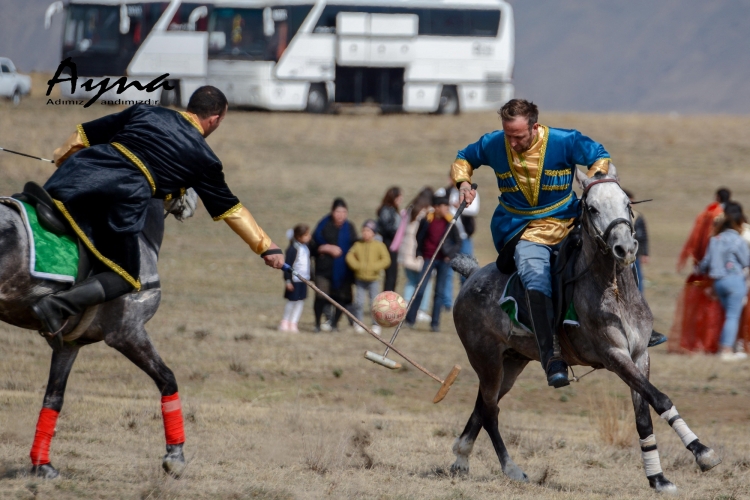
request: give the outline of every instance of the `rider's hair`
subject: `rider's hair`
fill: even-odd
[[[746,219],[743,213],[742,206],[736,202],[727,202],[724,208],[724,219],[717,232],[717,234],[730,229],[741,230],[742,224],[746,222]]]
[[[498,112],[502,121],[511,121],[517,117],[526,117],[528,120],[528,125],[530,129],[538,120],[538,107],[532,102],[522,99],[512,99],[502,106]]]
[[[722,187],[723,188],[719,188],[716,192],[716,197],[718,202],[723,204],[729,202],[729,201],[731,197],[731,192],[729,189]]]
[[[224,94],[218,88],[211,86],[201,86],[191,96],[187,108],[188,112],[196,114],[199,118],[204,119],[217,115],[222,115],[227,107],[227,100]]]

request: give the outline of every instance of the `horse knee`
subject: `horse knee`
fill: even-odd
[[[169,368],[165,367],[162,374],[161,380],[157,381],[157,386],[163,396],[169,396],[175,394],[178,390],[176,379],[173,372]]]

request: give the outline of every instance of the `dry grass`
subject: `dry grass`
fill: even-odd
[[[453,460],[451,445],[466,423],[476,397],[477,381],[454,331],[450,314],[443,317],[442,332],[406,331],[398,344],[427,367],[443,375],[456,362],[465,367],[446,399],[436,407],[430,401],[438,386],[412,368],[391,372],[362,359],[362,352],[380,347],[368,337],[348,331],[311,335],[312,313],[308,303],[298,334],[275,331],[283,309],[281,276],[265,268],[223,224],[212,223],[201,208],[195,218],[182,225],[169,219],[159,267],[164,300],[148,328],[156,346],[177,377],[185,411],[187,473],[180,481],[163,476],[160,466],[164,440],[157,392],[151,380],[105,344],[85,347],[74,366],[52,448],[52,460],[63,478],[48,483],[28,476],[28,453],[47,378],[50,350],[38,335],[0,324],[0,497],[317,499],[326,498],[416,499],[549,498],[557,499],[652,498],[642,470],[627,388],[612,373],[596,372],[570,388],[554,391],[546,387],[538,364],[530,365],[500,405],[500,428],[512,456],[530,477],[530,485],[507,481],[484,431],[476,442],[468,479],[454,479],[445,474]],[[233,112],[209,142],[225,163],[228,181],[277,242],[297,222],[316,223],[337,194],[349,200],[351,219],[358,224],[371,215],[388,185],[401,184],[409,198],[425,183],[440,187],[456,150],[498,125],[494,114],[453,117],[352,115],[334,116]],[[750,193],[747,163],[750,147],[744,133],[750,119],[738,117],[676,117],[624,115],[544,115],[544,124],[577,128],[608,145],[625,183],[640,198],[656,198],[642,207],[652,235],[647,294],[660,331],[667,331],[682,277],[673,272],[674,261],[693,219],[719,184],[729,185],[746,206]],[[693,430],[724,457],[724,464],[708,474],[699,474],[691,457],[668,426],[654,415],[654,424],[665,474],[681,488],[682,498],[750,498],[749,363],[728,366],[709,356],[680,357],[653,350],[652,379],[672,400]],[[53,108],[34,98],[13,109],[0,102],[0,146],[47,156],[78,123],[112,110],[105,108]],[[0,155],[0,188],[5,195],[16,191],[29,179],[43,181],[51,172],[43,163]],[[490,169],[479,169],[476,176],[483,198],[475,243],[480,263],[495,259],[487,228],[494,206],[494,180]]]

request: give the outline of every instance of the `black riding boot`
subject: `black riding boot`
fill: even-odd
[[[112,300],[127,293],[134,288],[114,272],[104,272],[93,276],[75,285],[71,289],[46,296],[31,307],[35,316],[41,321],[43,330],[51,334],[58,334],[67,318],[82,313],[86,308]]]
[[[554,357],[555,334],[554,327],[554,306],[551,298],[538,291],[532,290],[526,292],[526,296],[533,327],[539,348],[541,363],[547,377],[548,385],[557,388],[569,385],[567,371],[568,367],[564,360]]]

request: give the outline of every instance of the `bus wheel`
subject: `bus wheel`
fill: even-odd
[[[171,90],[167,90],[164,88],[162,88],[161,98],[159,104],[164,107],[170,106],[181,107],[180,82],[176,80],[171,80],[167,82],[174,88]]]
[[[311,84],[308,95],[306,111],[310,113],[319,114],[326,112],[328,105],[328,98],[327,93],[323,84]]]
[[[456,88],[455,86],[444,86],[441,93],[437,114],[451,115],[455,115],[459,114],[459,101]]]

